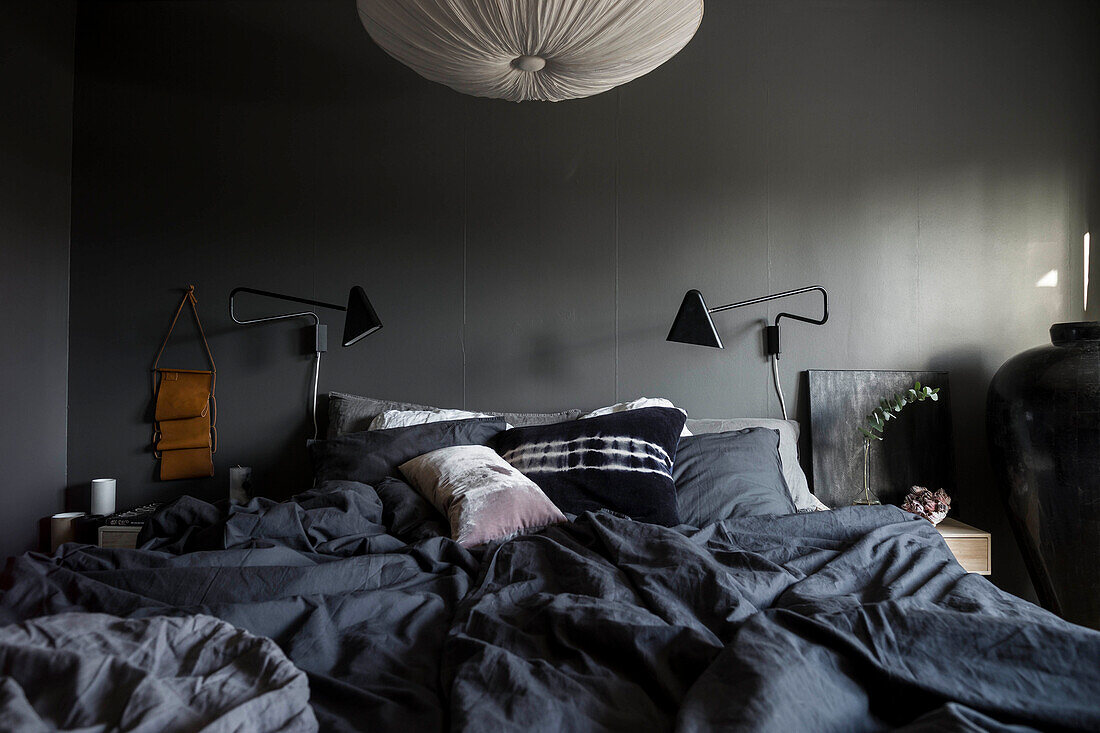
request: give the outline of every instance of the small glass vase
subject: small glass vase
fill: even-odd
[[[855,505],[865,505],[867,506],[880,505],[881,503],[870,490],[869,485],[869,468],[870,446],[870,440],[864,437],[863,444],[863,461],[864,465],[863,476],[863,487],[862,491],[858,497],[853,503]]]

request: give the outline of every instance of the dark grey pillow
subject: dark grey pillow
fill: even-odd
[[[818,505],[809,488],[807,478],[800,464],[798,450],[800,427],[797,421],[772,418],[735,418],[713,419],[687,419],[686,428],[694,435],[729,432],[755,427],[779,430],[779,453],[783,464],[784,478],[796,508],[802,510],[814,508]]]
[[[309,441],[309,447],[316,481],[335,480],[353,480],[373,486],[387,476],[399,478],[398,466],[422,454],[441,448],[462,445],[487,445],[492,438],[506,428],[505,420],[497,418],[477,418],[464,420],[443,421],[405,427],[352,433],[328,440]]]
[[[734,517],[789,514],[796,511],[783,477],[783,469],[779,454],[779,432],[765,428],[749,428],[730,432],[704,434],[681,438],[676,451],[673,472],[680,518],[683,523],[698,527]]]
[[[408,543],[435,536],[450,537],[449,521],[412,487],[400,480],[388,477],[379,482],[374,488],[382,504],[382,522],[389,530],[392,535]]]
[[[375,417],[388,410],[436,410],[440,408],[420,404],[387,400],[335,392],[330,392],[328,406],[329,412],[327,437],[332,438],[349,433],[367,430]],[[500,417],[514,427],[549,424],[577,419],[583,412],[577,408],[553,413],[524,413],[500,412],[493,410],[471,409],[470,412],[478,412]]]

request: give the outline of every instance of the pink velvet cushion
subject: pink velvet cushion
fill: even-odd
[[[465,445],[438,449],[417,457],[399,466],[399,470],[420,493],[449,519],[453,539],[465,547],[472,547],[567,520],[536,484],[506,462],[487,446]]]

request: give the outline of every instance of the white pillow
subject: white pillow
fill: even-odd
[[[578,419],[585,419],[620,412],[651,407],[662,407],[678,409],[687,417],[687,412],[681,408],[677,408],[671,401],[663,398],[653,398],[641,397],[634,400],[603,407],[581,415]],[[681,437],[691,436],[692,432],[685,426],[681,433]]]
[[[431,410],[386,410],[375,417],[371,422],[368,429],[375,430],[411,426],[443,421],[490,417],[495,416],[486,414],[454,409],[441,409]]]

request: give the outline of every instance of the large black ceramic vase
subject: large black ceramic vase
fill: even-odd
[[[1010,359],[996,372],[988,396],[987,423],[994,466],[998,473],[1012,523],[1041,603],[1067,620],[1100,629],[1100,322],[1054,324],[1050,330],[1052,345],[1030,349]]]

